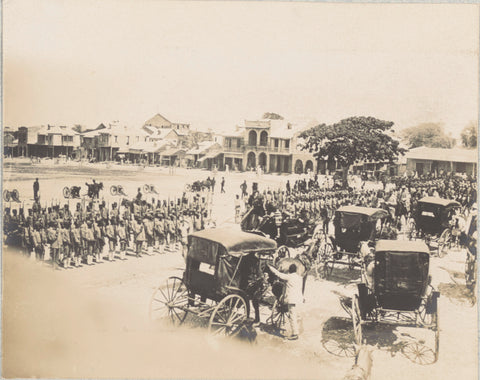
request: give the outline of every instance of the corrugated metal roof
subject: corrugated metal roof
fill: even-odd
[[[467,149],[455,148],[450,149],[440,148],[418,147],[409,150],[405,156],[407,159],[428,160],[435,161],[460,162],[475,163],[478,161],[477,150],[473,149],[471,150]]]

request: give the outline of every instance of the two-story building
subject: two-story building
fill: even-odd
[[[303,121],[297,122],[282,120],[263,119],[261,120],[246,120],[237,126],[234,132],[223,134],[224,164],[233,170],[247,171],[255,169],[259,166],[266,172],[273,173],[302,173],[310,171],[316,171],[316,160],[312,154],[297,149],[298,137],[301,132],[315,125],[314,121],[310,122]]]
[[[71,128],[67,126],[54,126],[48,125],[46,126],[20,127],[18,133],[18,149],[21,155],[41,157],[55,157],[64,156],[73,157],[75,153],[79,150],[81,143],[80,134],[75,131]]]

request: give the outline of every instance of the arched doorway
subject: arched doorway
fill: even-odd
[[[247,170],[256,167],[256,157],[254,152],[249,152],[247,156]]]
[[[252,146],[256,146],[257,144],[257,134],[255,130],[252,130],[249,132],[248,145]]]
[[[260,135],[260,141],[259,145],[262,146],[267,146],[268,136],[268,135],[267,131],[262,131]]]
[[[295,164],[295,168],[294,170],[295,174],[299,174],[303,173],[303,162],[300,160],[296,160]]]
[[[266,154],[262,152],[262,153],[259,154],[258,160],[259,164],[264,171],[266,171],[267,167],[266,169],[267,162],[267,158]]]
[[[313,172],[313,162],[311,160],[307,160],[306,164],[305,165],[305,173],[309,173],[307,172],[311,171]]]

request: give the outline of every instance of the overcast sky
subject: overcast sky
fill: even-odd
[[[455,137],[467,123],[478,119],[478,87],[479,7],[475,5],[404,5],[299,3],[277,2],[200,2],[52,0],[4,0],[4,125],[79,124],[95,127],[101,122],[118,120],[129,125],[139,125],[158,112],[172,121],[187,122],[198,128],[228,129],[243,118],[257,118],[267,111],[279,113],[289,118],[308,117],[328,124],[350,116],[370,116],[393,121],[398,129],[424,122],[442,122]]]

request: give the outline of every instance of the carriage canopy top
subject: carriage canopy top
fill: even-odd
[[[375,221],[384,218],[388,216],[388,211],[378,208],[374,208],[357,206],[349,205],[351,206],[343,206],[337,209],[336,213],[342,215],[342,221],[341,223],[343,227],[347,227],[358,223],[362,220]]]
[[[424,253],[429,254],[429,249],[425,242],[419,240],[417,241],[411,241],[403,240],[405,241],[393,240],[380,240],[376,242],[375,252],[411,252]]]
[[[428,196],[419,200],[419,203],[424,203],[442,206],[445,207],[460,207],[460,203],[456,202],[458,201],[444,199],[439,197],[434,197]]]
[[[199,231],[189,235],[188,239],[189,243],[189,249],[188,256],[207,263],[215,264],[217,251],[221,248],[222,253],[238,257],[247,255],[252,252],[257,252],[276,249],[277,245],[275,241],[271,239],[252,233],[230,228],[214,228]]]

